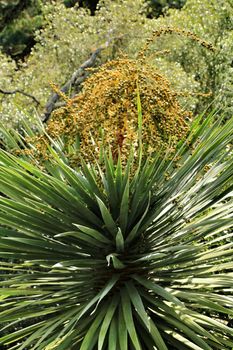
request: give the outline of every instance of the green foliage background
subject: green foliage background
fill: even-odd
[[[230,0],[210,1],[205,0],[201,1],[188,0],[182,9],[171,9],[167,11],[165,16],[157,18],[147,18],[148,7],[143,0],[120,0],[116,1],[102,0],[99,4],[95,16],[91,16],[89,9],[73,7],[67,9],[62,1],[41,3],[41,10],[43,14],[43,27],[35,32],[34,39],[37,43],[32,49],[30,55],[23,61],[15,63],[11,58],[1,54],[0,76],[1,74],[0,88],[11,90],[17,88],[33,94],[41,103],[41,110],[50,95],[49,81],[55,82],[60,86],[66,82],[74,71],[87,59],[92,51],[107,41],[111,42],[109,48],[104,51],[98,63],[100,64],[119,55],[119,49],[133,58],[153,31],[167,25],[174,26],[190,30],[202,38],[211,42],[216,48],[215,54],[204,50],[188,40],[174,36],[176,35],[162,37],[151,45],[151,51],[148,55],[148,62],[155,66],[167,76],[177,90],[197,91],[205,92],[210,90],[214,93],[210,100],[191,97],[185,100],[185,105],[195,111],[200,111],[208,105],[215,98],[219,105],[228,113],[232,113],[232,91],[233,11],[233,6]],[[32,107],[30,98],[17,94],[13,96],[1,96],[0,116],[3,121],[14,123],[20,120],[22,112],[18,109],[25,108],[30,117],[36,107]],[[154,56],[155,51],[165,48],[172,52],[163,57]]]

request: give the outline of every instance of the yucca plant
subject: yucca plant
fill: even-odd
[[[0,308],[1,348],[23,350],[29,349],[42,350],[173,350],[189,350],[233,349],[233,330],[231,321],[233,316],[233,234],[231,230],[233,215],[233,159],[229,155],[233,134],[233,117],[222,127],[220,121],[215,123],[213,114],[201,122],[201,117],[194,122],[188,139],[178,147],[177,153],[172,160],[158,154],[135,167],[134,154],[129,155],[128,163],[122,167],[120,154],[116,165],[113,160],[110,152],[104,154],[104,164],[87,164],[83,161],[81,168],[71,168],[62,157],[51,148],[52,159],[45,163],[46,169],[42,170],[29,162],[4,151],[0,151],[0,209],[1,303]]]

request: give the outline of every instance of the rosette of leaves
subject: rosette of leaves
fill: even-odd
[[[2,150],[0,154],[0,224],[0,256],[5,260],[1,262],[1,307],[0,311],[1,345],[7,349],[106,350],[184,350],[193,349],[200,350],[231,349],[233,345],[233,330],[230,326],[233,314],[232,268],[233,264],[232,220],[233,214],[233,160],[227,153],[233,134],[233,118],[221,127],[219,121],[213,125],[213,116],[209,116],[203,124],[197,119],[193,125],[187,143],[193,144],[192,155],[184,142],[178,149],[176,157],[180,157],[180,166],[174,161],[161,160],[158,153],[153,160],[139,164],[137,169],[132,171],[133,154],[129,155],[127,166],[122,166],[119,154],[118,163],[114,164],[111,153],[104,156],[104,168],[97,163],[87,166],[84,161],[78,171],[72,168],[51,148],[54,158],[46,163],[47,171],[43,172],[37,167]]]

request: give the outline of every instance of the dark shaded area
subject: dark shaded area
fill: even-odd
[[[15,0],[11,1],[8,1],[6,5],[6,2],[0,1],[0,30],[2,31],[5,26],[6,25],[10,22],[11,22],[16,18],[18,17],[21,12],[22,11],[28,6],[30,5],[31,0]]]
[[[99,1],[100,0],[64,0],[64,3],[66,7],[72,7],[76,5],[77,4],[81,7],[85,7],[90,9],[92,15],[94,15],[95,11],[96,11],[97,5]]]
[[[149,0],[148,3],[148,16],[149,18],[158,17],[164,14],[169,8],[180,9],[184,6],[187,0]]]
[[[36,30],[42,27],[43,22],[43,18],[41,8],[41,2],[38,0],[13,0],[8,2],[0,1],[0,46],[2,51],[16,60],[22,59],[30,53],[31,49],[35,43],[34,36]]]

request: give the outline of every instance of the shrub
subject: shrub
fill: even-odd
[[[175,161],[161,161],[159,154],[152,160],[132,168],[133,155],[129,156],[127,166],[121,166],[121,159],[114,165],[111,154],[104,156],[104,166],[82,164],[81,168],[74,170],[67,165],[65,156],[52,151],[54,158],[46,163],[46,173],[28,162],[2,151],[0,153],[0,191],[5,195],[0,198],[0,251],[1,257],[13,261],[0,263],[3,274],[0,318],[2,333],[0,343],[11,349],[23,350],[31,347],[36,350],[63,349],[89,350],[93,349],[124,350],[130,349],[143,350],[199,349],[204,350],[233,348],[233,331],[229,325],[233,315],[232,272],[232,233],[226,233],[232,224],[233,205],[232,194],[233,160],[227,156],[226,148],[233,139],[233,118],[223,126],[212,125],[214,116],[209,116],[203,123],[195,119],[187,142],[193,145],[192,154],[185,152],[186,144],[180,145],[177,156],[180,160],[180,168]]]

